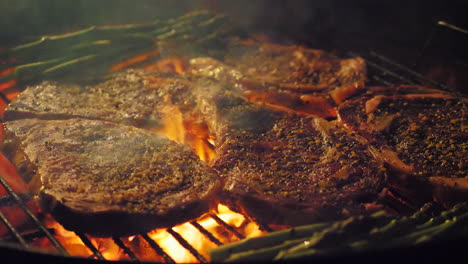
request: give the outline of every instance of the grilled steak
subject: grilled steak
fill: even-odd
[[[54,120],[22,119],[5,123],[5,147],[14,164],[30,183],[32,189],[39,193],[45,205],[56,219],[67,228],[100,236],[115,235],[126,235],[148,231],[157,227],[166,227],[192,219],[207,211],[219,184],[217,176],[189,148],[145,130],[104,121],[80,119]]]
[[[224,182],[223,194],[225,201],[234,209],[243,212],[261,222],[298,225],[315,221],[341,218],[346,216],[365,213],[368,205],[376,201],[384,185],[385,171],[380,161],[373,156],[366,140],[349,132],[337,123],[317,118],[300,116],[296,114],[278,111],[259,105],[247,102],[224,87],[203,83],[199,85],[207,92],[200,92],[200,107],[215,138],[216,156],[210,163],[219,173]]]
[[[339,117],[347,126],[357,130],[362,135],[368,138],[380,151],[383,157],[394,169],[392,179],[403,188],[418,195],[432,194],[437,201],[447,204],[468,199],[468,167],[465,161],[468,151],[467,100],[455,97],[445,92],[425,89],[417,86],[403,86],[371,89],[374,93],[346,102],[339,107]]]
[[[167,102],[159,90],[160,86],[176,91],[183,88],[185,84],[182,79],[171,76],[161,76],[156,73],[149,74],[142,71],[131,70],[114,75],[109,80],[99,84],[86,86],[61,84],[46,82],[36,86],[29,87],[23,92],[8,106],[5,112],[5,120],[14,120],[24,118],[57,119],[65,119],[73,117],[111,121],[133,126],[153,129],[163,127],[164,112],[163,108],[167,106]]]
[[[279,109],[289,109],[301,113],[310,114],[321,117],[335,117],[336,113],[333,107],[352,95],[358,92],[359,88],[363,87],[366,76],[366,67],[363,58],[339,59],[329,53],[319,50],[306,49],[298,46],[284,46],[268,44],[250,46],[240,45],[233,48],[226,56],[223,62],[210,58],[195,58],[190,61],[189,74],[206,76],[231,83],[243,91],[243,97],[251,101],[264,103]]]

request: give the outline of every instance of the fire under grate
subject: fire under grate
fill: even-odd
[[[5,207],[17,206],[28,216],[33,223],[36,231],[25,233],[19,232],[12,222],[0,211],[0,219],[10,233],[7,237],[0,238],[0,242],[4,241],[10,243],[14,243],[25,249],[29,249],[36,250],[27,242],[39,237],[46,238],[55,248],[58,254],[65,256],[71,255],[65,248],[56,238],[54,234],[54,229],[47,228],[30,209],[27,205],[27,201],[33,197],[29,194],[16,193],[13,189],[2,176],[0,182],[7,192],[7,196],[0,197],[0,208]],[[385,85],[385,86],[397,84],[422,84],[443,90],[448,90],[447,86],[441,83],[436,82],[401,64],[390,59],[385,56],[373,51],[366,54],[360,54],[349,51],[348,55],[353,56],[361,56],[366,60],[369,72],[369,85]],[[206,252],[200,252],[191,244],[178,232],[171,227],[165,230],[200,263],[207,263]],[[145,241],[162,261],[166,263],[176,263],[176,261],[153,239],[146,233],[137,235],[138,239]],[[111,237],[112,241],[122,250],[130,261],[137,263],[146,261],[138,257],[137,253],[129,247],[124,238],[116,237]],[[210,213],[206,216],[211,218],[226,232],[240,240],[246,237],[239,231],[237,227],[229,224],[213,213]],[[107,260],[102,251],[94,246],[87,234],[81,233],[75,233],[92,253],[88,258],[102,260]],[[205,238],[211,242],[216,247],[224,244],[217,236],[205,228],[196,220],[188,222]],[[261,223],[255,223],[265,232],[270,232],[274,230],[268,225]],[[392,192],[391,197],[395,197],[394,203],[401,203],[402,197],[397,197],[399,192]],[[416,209],[408,202],[404,202],[408,210]]]
[[[22,233],[16,229],[14,225],[0,210],[0,219],[9,231],[10,235],[2,238],[0,241],[4,241],[16,243],[25,249],[33,249],[28,241],[37,238],[47,238],[49,242],[53,245],[58,254],[65,256],[72,256],[60,242],[56,239],[54,229],[47,228],[30,209],[26,203],[25,198],[30,199],[31,195],[17,194],[4,178],[0,176],[0,182],[7,192],[8,196],[0,197],[0,207],[6,207],[17,206],[23,210],[32,221],[37,230],[34,232]],[[183,236],[171,227],[165,230],[200,263],[208,263],[207,258],[190,244]],[[177,263],[159,244],[146,233],[143,233],[138,235],[142,240],[146,241],[153,251],[167,263]],[[246,237],[234,226],[229,224],[213,213],[209,213],[208,217],[212,218],[224,231],[240,240]],[[102,253],[91,241],[87,234],[76,232],[75,234],[79,237],[84,245],[93,253],[89,258],[101,260],[107,260]],[[205,228],[196,220],[189,222],[195,228],[207,239],[216,246],[220,246],[224,244],[211,232]],[[119,237],[112,237],[113,242],[128,256],[129,260],[138,263],[140,260],[135,252]],[[267,226],[259,227],[267,232],[273,230]]]

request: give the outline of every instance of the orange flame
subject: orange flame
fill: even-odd
[[[186,120],[181,112],[175,105],[168,104],[162,110],[164,123],[163,128],[155,132],[163,134],[175,141],[191,146],[197,154],[201,160],[208,161],[214,157],[215,153],[208,129],[205,124],[200,124]],[[163,262],[164,258],[157,253],[146,240],[147,238],[140,235],[118,238],[117,244],[113,238],[99,238],[86,235],[91,244],[96,248],[105,260],[130,260],[131,256],[127,255],[119,244],[121,243],[131,251],[141,261],[148,261]],[[54,230],[54,236],[63,246],[68,253],[73,256],[79,256],[88,258],[92,256],[96,257],[92,251],[76,233],[67,230],[49,215],[43,220],[47,228]],[[156,242],[168,256],[178,263],[191,263],[198,262],[197,258],[190,252],[166,229],[155,229],[147,234],[149,238]],[[233,212],[226,206],[219,204],[216,211],[212,213],[229,225],[246,238],[259,236],[264,233],[256,223],[250,221],[240,214]],[[190,221],[169,229],[178,233],[185,240],[200,254],[209,261],[208,250],[219,246],[201,232]],[[221,244],[227,244],[240,240],[237,236],[228,231],[208,214],[200,217],[196,222],[215,237]],[[156,65],[149,66],[161,69],[169,68],[181,73],[185,70],[181,59],[166,60]],[[57,251],[47,237],[35,238],[30,242],[31,246],[37,248],[48,251]],[[146,59],[150,56],[157,56],[157,51],[150,54],[142,54],[141,57],[130,59],[125,63],[114,65],[114,69],[125,68]],[[11,93],[8,98],[14,98],[18,93]],[[3,82],[0,87],[7,88]]]
[[[168,104],[162,111],[165,117],[163,128],[157,133],[162,133],[171,139],[192,146],[201,159],[207,161],[215,156],[206,126],[184,121],[182,114],[176,106]],[[169,230],[164,228],[154,230],[148,233],[148,237],[157,243],[168,256],[178,263],[194,263],[199,262],[197,258],[179,242]],[[214,214],[245,237],[256,237],[264,233],[256,223],[250,221],[243,216],[230,210],[227,206],[219,204]],[[46,222],[47,227],[55,229],[55,236],[70,254],[74,256],[89,257],[94,254],[74,232],[68,231],[49,217]],[[209,260],[208,250],[219,246],[198,230],[190,221],[171,228],[192,246],[205,259]],[[157,254],[144,237],[139,235],[121,238],[121,242],[132,251],[140,261],[152,261],[163,262],[164,258]],[[128,260],[131,258],[110,238],[102,238],[88,237],[91,242],[106,260]],[[234,242],[240,240],[237,236],[229,232],[208,214],[206,214],[195,221],[223,244]],[[51,244],[47,246],[46,237],[34,242],[39,245],[51,248]]]
[[[178,242],[176,238],[165,229],[156,229],[148,233],[148,236],[158,244],[168,256],[178,263],[196,263],[200,261]],[[75,233],[67,230],[49,216],[45,220],[45,225],[49,228],[54,230],[56,239],[60,242],[69,254],[73,256],[89,257],[94,254]],[[264,234],[256,223],[249,221],[242,215],[234,212],[224,205],[219,204],[216,215],[225,222],[236,229],[240,233],[246,237],[256,237]],[[197,229],[191,223],[187,222],[171,228],[183,237],[193,248],[205,258],[209,260],[208,250],[218,246],[210,240]],[[122,242],[126,246],[133,252],[140,261],[155,261],[160,262],[165,260],[157,254],[153,250],[141,236],[129,236],[131,237],[120,238]],[[105,260],[128,260],[131,258],[110,238],[99,238],[88,236],[88,238],[95,248],[98,250]],[[208,215],[204,215],[197,220],[198,225],[199,224],[223,244],[231,243],[240,240],[235,236],[227,232],[212,218]],[[35,247],[39,247],[45,250],[53,251],[53,247],[47,238],[41,238],[33,241],[31,245]]]
[[[171,57],[159,61],[153,64],[148,65],[140,68],[147,70],[156,70],[170,72],[174,72],[179,74],[183,74],[186,72],[187,68],[187,62],[185,58],[181,57]]]
[[[12,73],[17,69],[13,67],[11,68],[9,68],[2,71],[0,71],[0,77],[2,77]]]
[[[16,84],[16,80],[9,80],[11,81],[7,81],[3,83],[0,83],[0,91],[2,91],[15,86]]]
[[[159,55],[159,51],[160,50],[156,49],[154,50],[140,54],[136,56],[129,58],[114,65],[110,68],[110,71],[116,71],[124,69],[136,64],[139,63],[143,62],[147,60],[152,57]]]

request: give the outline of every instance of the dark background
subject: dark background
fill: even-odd
[[[81,29],[93,25],[135,23],[170,18],[194,9],[204,8],[227,13],[234,22],[250,32],[262,32],[284,42],[307,44],[311,47],[329,50],[365,51],[375,50],[424,74],[443,79],[442,82],[454,82],[456,86],[465,85],[468,71],[468,35],[437,25],[437,21],[442,20],[466,29],[468,25],[466,15],[467,5],[465,0],[438,1],[430,0],[381,0],[355,0],[351,1],[341,0],[212,0],[0,0],[0,48],[31,41],[44,34],[56,34]]]
[[[234,21],[248,28],[254,28],[293,36],[297,38],[318,38],[322,41],[333,41],[337,36],[345,34],[359,38],[387,39],[390,44],[403,44],[410,45],[415,40],[423,41],[432,32],[435,21],[444,20],[460,26],[466,26],[466,1],[460,0],[445,1],[401,0],[382,1],[360,0],[347,1],[341,0],[239,0],[233,1],[205,0],[59,0],[1,0],[0,5],[0,34],[3,43],[11,43],[30,36],[63,32],[98,24],[118,24],[153,20],[157,18],[163,19],[180,14],[192,9],[203,8],[218,10],[230,14]]]
[[[297,41],[302,41],[325,47],[345,46],[352,48],[367,43],[376,46],[397,46],[403,49],[419,50],[435,30],[442,27],[436,25],[437,20],[443,20],[462,27],[466,27],[466,1],[460,0],[445,1],[401,0],[382,1],[360,0],[347,1],[331,0],[324,1],[290,0],[238,0],[234,1],[204,0],[75,0],[1,0],[0,5],[0,46],[6,46],[33,39],[39,35],[60,33],[83,28],[91,25],[120,24],[164,19],[185,13],[189,10],[200,8],[206,8],[228,13],[234,22],[250,30],[258,30]],[[439,38],[444,38],[453,43],[447,36],[440,35]]]

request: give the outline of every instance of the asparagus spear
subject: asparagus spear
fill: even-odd
[[[394,247],[408,246],[437,239],[446,239],[468,234],[468,203],[461,203],[435,217],[431,217],[431,206],[426,205],[409,217],[391,218],[377,215],[369,217],[351,218],[341,221],[326,224],[321,222],[321,227],[307,234],[298,235],[294,238],[275,236],[276,232],[268,234],[268,243],[255,243],[259,238],[250,239],[248,243],[244,244],[244,240],[239,242],[234,245],[221,247],[213,251],[217,254],[212,255],[214,261],[253,261],[262,259],[277,260],[287,260],[323,254],[330,254],[336,252],[347,252]]]
[[[432,218],[424,224],[415,226],[414,231],[402,236],[394,238],[393,240],[384,245],[385,248],[397,246],[417,244],[436,239],[446,239],[463,235],[468,233],[468,229],[466,226],[468,223],[468,204],[464,203],[440,214],[439,216]]]
[[[250,262],[266,260],[270,260],[274,259],[277,254],[282,250],[285,250],[294,246],[304,241],[304,239],[296,239],[292,240],[288,240],[278,245],[257,249],[251,250],[247,250],[242,252],[230,254],[227,259],[223,260],[216,260],[214,261],[233,262]]]
[[[335,242],[335,244],[326,244],[311,246],[311,242],[307,247],[301,246],[297,246],[281,252],[276,259],[291,259],[320,254],[326,254],[338,250],[366,250],[379,248],[381,249],[386,248],[406,246],[426,242],[432,239],[436,238],[440,239],[449,238],[454,235],[453,231],[457,230],[458,233],[468,232],[468,228],[456,229],[460,226],[465,227],[468,222],[468,206],[465,204],[461,204],[433,218],[430,219],[426,207],[409,217],[404,217],[392,220],[389,224],[380,227],[376,227],[368,234],[362,234],[357,237],[351,232],[344,235],[349,235],[349,239],[345,238]],[[330,230],[329,237],[335,230]],[[430,223],[438,223],[436,224],[428,224]]]
[[[102,27],[92,26],[82,30],[70,33],[54,36],[45,36],[36,41],[14,47],[4,52],[0,56],[5,57],[14,57],[23,62],[41,61],[64,56],[62,53],[70,53],[70,47],[80,43],[97,42],[101,41],[116,42],[120,42],[123,40],[128,40],[128,44],[138,41],[149,41],[180,38],[181,39],[195,38],[204,34],[210,33],[220,27],[226,26],[225,17],[205,12],[193,12],[188,14],[166,22],[157,21],[149,23],[137,25],[106,26]],[[79,56],[85,56],[82,52]]]
[[[213,249],[209,250],[209,253],[212,261],[222,261],[228,258],[232,253],[242,252],[255,249],[260,249],[272,246],[276,246],[284,241],[289,240],[293,240],[301,238],[306,238],[318,231],[330,226],[332,223],[318,223],[315,224],[292,228],[270,233],[266,235],[256,238],[250,238],[244,239],[238,242],[233,243]]]
[[[79,31],[63,35],[43,37],[38,41],[15,47],[7,51],[3,56],[10,57],[18,57],[23,64],[18,66],[14,72],[1,77],[0,82],[16,80],[19,85],[24,85],[47,78],[66,77],[68,73],[90,72],[95,76],[102,74],[113,64],[133,54],[148,51],[155,48],[155,40],[170,40],[200,45],[230,31],[230,27],[226,27],[225,17],[204,12],[194,12],[163,23],[159,21],[141,25],[131,25],[100,27],[92,27]],[[203,38],[206,33],[209,38]]]
[[[280,251],[274,260],[277,260],[295,258],[316,254],[330,248],[334,250],[340,249],[349,248],[349,243],[355,240],[364,238],[372,229],[375,225],[384,225],[391,220],[383,214],[379,214],[378,216],[362,217],[352,217],[345,220],[336,222],[330,227],[314,234],[311,238],[287,250]]]
[[[414,229],[416,225],[424,223],[430,219],[430,214],[431,206],[428,204],[426,204],[411,216],[392,219],[390,222],[385,225],[381,226],[376,226],[372,228],[367,237],[363,240],[358,240],[351,243],[351,247],[355,250],[363,250],[368,249],[380,241],[383,241],[398,236],[406,234]]]
[[[348,222],[327,222],[308,225],[287,229],[275,232],[256,238],[248,238],[235,243],[213,249],[209,251],[212,261],[223,261],[227,259],[235,261],[245,261],[256,260],[258,256],[263,256],[267,255],[271,256],[278,253],[283,249],[289,248],[310,239],[310,237],[316,235],[315,240],[327,233],[328,231],[340,228],[348,228],[360,221],[361,223],[369,221],[380,221],[384,219],[386,215],[383,211],[376,213],[371,217],[365,219],[361,218],[357,219],[353,218],[348,219]]]
[[[129,47],[125,45],[113,45],[103,50],[99,50],[95,53],[85,52],[71,52],[64,57],[43,61],[21,65],[16,67],[15,71],[0,78],[0,82],[9,81],[7,80],[15,79],[19,85],[23,85],[49,78],[55,78],[63,76],[73,73],[75,76],[84,70],[91,67],[96,75],[104,73],[112,64],[120,60],[129,53],[132,48],[138,49],[141,52],[154,48],[152,44],[148,43],[138,43],[140,44]],[[96,43],[88,43],[86,44],[81,44],[80,48],[92,51]]]

